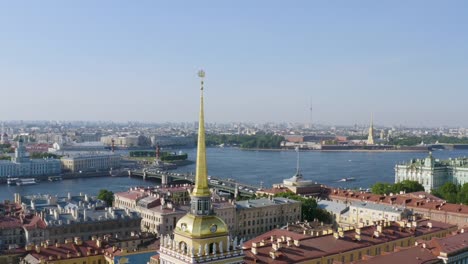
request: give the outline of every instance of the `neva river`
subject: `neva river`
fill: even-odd
[[[331,186],[356,188],[357,187],[367,188],[377,181],[394,182],[394,164],[408,161],[413,158],[425,158],[428,153],[392,152],[300,152],[300,165],[304,178]],[[262,181],[264,187],[269,187],[274,183],[279,183],[284,179],[294,175],[296,168],[296,153],[292,151],[249,151],[232,148],[207,148],[208,174],[218,177],[232,178],[242,183],[247,183],[259,186]],[[23,186],[16,186],[0,185],[0,200],[8,199],[12,200],[14,192],[18,192],[23,195],[30,194],[47,193],[65,196],[69,191],[73,194],[86,193],[95,196],[100,189],[108,189],[115,192],[124,191],[133,186],[147,186],[157,184],[153,181],[144,181],[140,178],[116,177],[104,177],[100,178],[93,178],[69,180],[64,180],[60,182],[42,182],[37,185]],[[468,155],[468,151],[435,151],[433,155],[437,158],[444,159],[459,157]],[[195,164],[187,166],[181,167],[174,171],[183,172],[194,172]],[[181,150],[187,152],[191,160],[196,159],[196,149]],[[357,181],[347,182],[338,182],[341,178],[355,177]]]

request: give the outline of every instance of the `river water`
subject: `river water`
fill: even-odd
[[[329,186],[357,188],[358,187],[367,188],[377,181],[394,182],[394,165],[401,162],[405,162],[413,158],[425,158],[428,153],[392,152],[300,152],[300,165],[303,177]],[[274,183],[280,183],[283,179],[293,176],[296,170],[296,153],[292,151],[251,151],[234,148],[207,148],[208,174],[214,176],[235,179],[239,182],[260,186],[261,181],[264,187],[269,187]],[[145,181],[140,178],[116,177],[102,177],[64,180],[59,182],[42,182],[36,185],[24,186],[16,186],[0,185],[0,201],[6,199],[13,199],[13,194],[17,192],[23,195],[31,194],[48,193],[55,195],[64,196],[69,192],[73,194],[86,193],[95,196],[100,189],[108,189],[116,192],[125,190],[133,186],[146,186],[158,184],[152,181]],[[468,155],[468,151],[447,151],[436,151],[432,154],[437,158],[443,159],[459,157]],[[181,167],[175,171],[184,172],[194,172],[195,164],[187,166]],[[196,149],[185,149],[181,151],[187,152],[191,160],[196,159]],[[346,182],[338,182],[341,178],[354,177],[356,181]]]

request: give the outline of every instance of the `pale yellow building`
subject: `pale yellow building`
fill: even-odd
[[[78,155],[67,157],[62,157],[61,160],[63,170],[71,172],[84,172],[91,171],[108,170],[112,169],[119,168],[121,164],[121,157],[119,154],[109,153],[102,153],[100,154],[88,154]]]

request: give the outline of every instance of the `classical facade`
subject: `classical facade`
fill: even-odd
[[[210,190],[208,184],[208,178],[206,162],[205,135],[203,103],[203,82],[204,72],[200,70],[199,75],[202,80],[200,103],[200,108],[196,172],[194,189],[191,193],[190,211],[177,222],[173,237],[169,235],[161,238],[160,253],[160,263],[166,264],[173,263],[243,263],[243,255],[236,237],[233,241],[229,234],[228,225],[220,218],[214,214],[212,206]]]
[[[52,175],[56,175],[61,173],[61,167],[59,159],[30,159],[28,156],[22,139],[18,140],[18,145],[15,150],[15,154],[11,161],[0,161],[0,177],[12,177],[33,176]]]
[[[285,198],[275,197],[277,198],[265,198],[250,200],[239,201],[235,203],[236,207],[236,222],[235,229],[231,231],[235,235],[240,237],[249,239],[276,228],[280,228],[290,223],[301,221],[301,202]]]
[[[184,204],[188,204],[190,200],[188,196],[191,185],[185,184],[183,185],[168,186],[148,188],[140,188],[136,187],[132,188],[128,191],[115,194],[114,206],[119,208],[132,210],[137,212],[142,216],[141,230],[160,235],[171,234],[173,231],[178,220],[185,215],[189,208]]]
[[[430,152],[429,156],[424,159],[413,159],[409,162],[404,164],[399,164],[395,166],[395,183],[405,180],[410,180],[417,181],[423,185],[426,192],[429,192],[440,187],[447,182],[451,182],[455,184],[462,185],[468,182],[468,158],[460,158],[445,160],[439,160],[434,158]]]
[[[119,154],[109,153],[99,153],[101,154],[79,155],[61,158],[61,162],[63,170],[71,172],[81,172],[101,170],[107,170],[112,169],[119,168],[121,164],[121,157]]]
[[[49,240],[53,243],[63,243],[65,240],[77,237],[83,240],[88,240],[95,236],[111,235],[115,237],[122,238],[130,237],[132,234],[140,232],[141,217],[135,212],[128,210],[110,207],[106,208],[103,202],[86,195],[59,197],[48,195],[21,196],[15,193],[15,203],[20,204],[22,208],[22,214],[18,217],[21,221],[23,232],[24,243],[38,243]]]

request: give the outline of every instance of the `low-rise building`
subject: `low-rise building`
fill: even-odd
[[[21,196],[15,193],[15,203],[21,205],[22,211],[21,215],[14,216],[21,222],[22,228],[23,244],[32,243],[36,244],[46,240],[61,243],[67,239],[74,237],[79,237],[83,240],[91,239],[92,236],[102,236],[110,234],[122,238],[129,237],[132,233],[136,233],[140,232],[141,217],[136,213],[127,209],[111,208],[106,208],[104,202],[92,197],[85,195],[73,196],[70,194],[66,197],[60,197],[48,195],[41,195]]]
[[[19,247],[25,244],[23,226],[20,219],[18,217],[8,216],[0,216],[0,251]]]
[[[130,191],[117,193],[115,195],[114,205],[119,208],[123,208],[132,210],[140,214],[142,218],[141,225],[141,230],[161,235],[173,233],[172,232],[178,220],[185,215],[188,209],[173,202],[168,198],[164,198],[164,192],[159,193],[159,188],[146,189],[138,188],[133,188],[129,190]],[[181,189],[185,188],[190,188],[189,186],[181,187],[176,185],[175,193],[182,192],[188,192]],[[165,187],[166,195],[171,196],[172,192],[167,191],[172,188]],[[174,195],[177,197],[182,197],[179,195]]]
[[[428,193],[423,192],[407,193],[392,195],[379,195],[368,193],[361,191],[354,191],[338,189],[328,189],[324,191],[326,193],[325,197],[330,200],[344,202],[344,203],[355,202],[362,202],[382,204],[389,206],[408,209],[413,215],[418,215],[433,220],[455,225],[462,227],[468,225],[468,205],[452,204],[445,201]]]
[[[246,238],[252,237],[275,228],[283,227],[287,224],[301,220],[301,203],[297,201],[285,198],[265,198],[241,201],[216,201],[212,203],[214,213],[226,222],[232,235]],[[185,205],[189,202],[182,198],[181,194],[175,195],[176,193],[181,192],[188,193],[191,187],[189,184],[184,186],[179,186],[156,188],[132,188],[128,191],[115,194],[114,205],[119,208],[124,208],[136,211],[141,215],[142,219],[141,227],[143,231],[150,232],[162,235],[171,233],[179,219],[185,215],[189,208]],[[174,203],[170,197],[180,197],[179,203]]]
[[[61,158],[61,162],[63,170],[75,173],[78,172],[96,171],[100,171],[114,169],[121,167],[121,157],[119,154],[109,153],[100,153],[98,154],[86,154],[70,156]]]
[[[457,226],[425,220],[409,222],[402,221],[398,222],[380,221],[377,225],[359,228],[338,228],[337,232],[330,233],[326,230],[311,234],[298,233],[284,229],[276,229],[261,235],[243,244],[245,263],[314,263],[328,264],[337,263],[351,263],[362,259],[366,256],[376,256],[381,255],[385,252],[391,252],[398,247],[408,247],[421,240],[429,240],[435,237],[444,237],[457,229]]]
[[[78,263],[97,264],[130,263],[147,263],[153,255],[157,254],[156,250],[158,246],[158,242],[153,242],[146,246],[147,242],[151,242],[148,238],[136,237],[126,242],[137,242],[138,246],[130,247],[120,247],[115,244],[110,243],[100,238],[93,237],[93,239],[88,241],[83,241],[79,238],[72,239],[68,240],[64,243],[52,243],[48,241],[36,245],[30,244],[25,247],[25,257],[21,259],[20,264],[36,264],[40,263],[47,264],[69,264]]]
[[[433,238],[429,241],[417,241],[414,246],[405,248],[399,248],[393,252],[384,255],[367,258],[357,262],[356,264],[391,264],[395,263],[416,264],[425,264],[429,263],[434,264],[449,264],[468,263],[468,246],[466,242],[468,238],[468,234],[463,229],[461,231],[449,236],[441,238]]]
[[[236,208],[236,227],[230,232],[237,236],[247,238],[251,238],[273,229],[285,226],[289,223],[300,221],[302,212],[301,209],[301,202],[285,198],[276,197],[274,198],[265,198],[240,201],[235,202]]]

